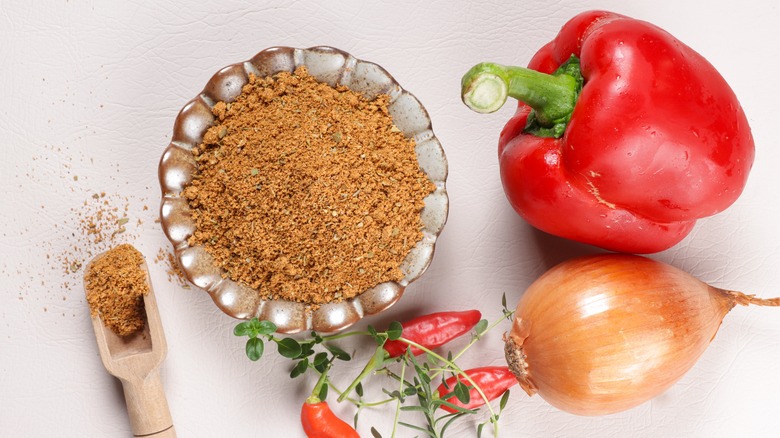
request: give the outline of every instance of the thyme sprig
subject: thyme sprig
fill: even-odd
[[[396,437],[399,425],[431,438],[443,438],[446,432],[458,419],[479,413],[480,409],[466,409],[449,401],[453,396],[464,405],[470,403],[472,388],[482,398],[489,414],[487,420],[478,424],[476,430],[477,438],[482,436],[485,426],[491,425],[494,436],[498,437],[500,416],[508,402],[510,391],[504,393],[495,408],[477,383],[468,376],[456,361],[491,330],[506,319],[511,321],[514,313],[507,308],[505,295],[502,299],[503,314],[501,318],[491,323],[483,319],[473,329],[470,341],[459,351],[454,354],[448,350],[445,356],[403,337],[403,326],[395,320],[382,332],[370,325],[363,331],[350,331],[327,335],[311,332],[309,337],[303,340],[278,336],[276,324],[255,318],[238,323],[233,330],[235,336],[248,338],[245,347],[246,357],[255,362],[264,355],[266,343],[276,343],[278,354],[293,361],[289,377],[296,378],[311,370],[318,375],[317,384],[320,399],[325,400],[330,389],[336,392],[338,402],[349,402],[357,408],[353,421],[357,427],[360,414],[364,409],[395,403],[395,414],[390,437]],[[376,342],[376,349],[356,378],[343,390],[337,387],[328,375],[336,361],[350,361],[353,357],[333,342],[352,336],[369,336]],[[371,376],[386,376],[382,391],[386,398],[373,401],[364,400],[363,382]],[[387,340],[397,340],[407,344],[407,351],[398,358],[390,358],[383,348]],[[402,414],[411,412],[420,413],[425,419],[425,425],[418,425],[402,420]],[[446,393],[440,395],[433,383],[443,381]],[[456,376],[456,383],[450,388],[446,383],[446,378]],[[371,432],[374,438],[383,438],[382,434],[372,426]],[[425,352],[418,357],[413,356],[411,346]],[[451,408],[454,412],[444,411],[442,405]]]

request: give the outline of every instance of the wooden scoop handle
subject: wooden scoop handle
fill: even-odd
[[[160,377],[159,369],[155,369],[148,374],[145,379],[121,379],[132,430],[135,437],[174,438],[176,437],[172,419]]]

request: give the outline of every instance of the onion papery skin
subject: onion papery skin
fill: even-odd
[[[574,414],[590,416],[616,413],[636,406],[662,393],[684,375],[698,360],[717,332],[724,317],[735,304],[735,299],[728,292],[712,287],[677,268],[645,257],[622,254],[604,254],[573,259],[551,268],[529,287],[519,301],[510,334],[506,339],[507,362],[525,391],[530,395],[537,393],[552,406]]]

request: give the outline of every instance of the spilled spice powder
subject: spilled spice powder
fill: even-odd
[[[292,74],[285,72],[270,78],[251,78],[233,103],[218,102],[212,110],[218,122],[205,133],[203,143],[192,150],[198,166],[192,182],[183,190],[197,227],[188,244],[203,246],[230,278],[260,291],[262,298],[291,300],[315,305],[350,298],[380,283],[404,278],[399,265],[422,236],[420,213],[424,205],[423,199],[436,188],[419,168],[413,139],[407,139],[394,124],[387,108],[389,97],[384,94],[371,101],[345,87],[334,88],[316,81],[302,66]]]
[[[130,244],[123,244],[113,248],[94,260],[89,266],[85,274],[84,279],[87,299],[92,316],[100,316],[105,326],[109,328],[119,336],[128,336],[138,332],[144,328],[146,320],[143,297],[150,292],[146,277],[146,273],[142,266],[144,259],[143,255]]]
[[[169,283],[175,283],[185,289],[190,289],[189,283],[174,254],[173,253],[162,248],[160,248],[155,259],[155,264],[162,262],[166,267],[166,272]]]
[[[71,234],[72,245],[66,250],[56,256],[65,274],[75,274],[82,268],[85,261],[97,254],[137,236],[137,233],[127,233],[128,226],[132,225],[128,216],[130,207],[128,198],[114,195],[109,197],[105,192],[94,193],[78,207],[71,208],[71,216],[65,224],[74,230]],[[137,225],[141,225],[142,221],[138,220]]]

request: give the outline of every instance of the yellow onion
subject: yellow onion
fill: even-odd
[[[765,299],[713,287],[674,267],[645,257],[621,254],[606,254],[572,259],[552,268],[531,285],[519,301],[510,334],[504,338],[507,362],[524,390],[530,395],[537,393],[550,404],[562,410],[579,415],[604,415],[632,408],[660,394],[678,380],[693,366],[715,336],[725,315],[737,304],[780,305],[780,298]]]

